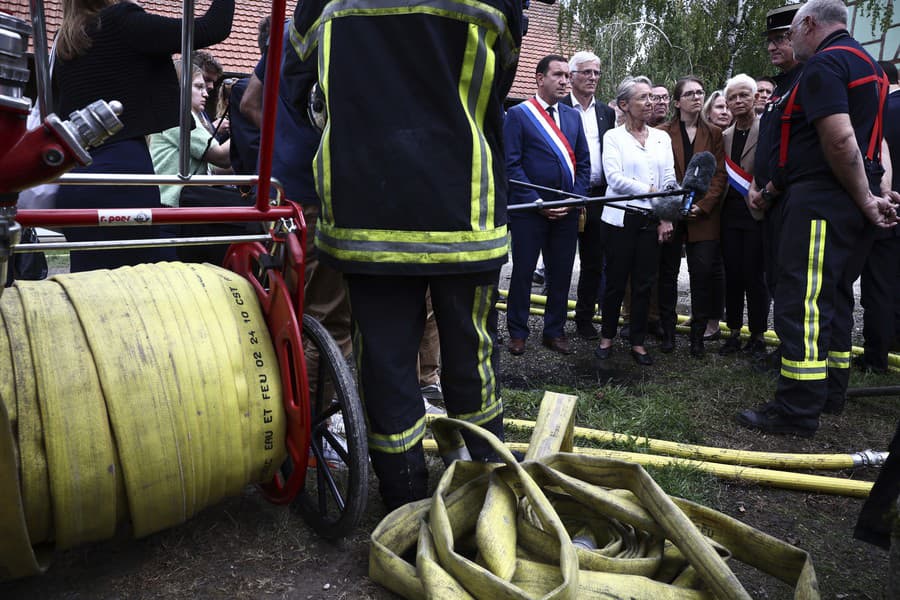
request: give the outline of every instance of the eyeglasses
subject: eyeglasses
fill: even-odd
[[[664,94],[662,95],[650,95],[649,97],[652,102],[668,102],[670,98],[668,94]]]
[[[780,45],[786,42],[791,42],[792,34],[790,30],[786,32],[782,33],[773,36],[769,38],[765,41],[764,46],[767,47],[771,44]]]
[[[579,73],[583,74],[588,77],[593,76],[598,78],[602,75],[602,71],[598,70],[590,69],[585,69],[583,70],[574,70],[570,72],[574,73]]]
[[[702,98],[706,93],[702,90],[692,90],[694,91],[683,92],[680,97],[683,98]]]

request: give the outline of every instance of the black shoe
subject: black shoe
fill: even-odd
[[[733,334],[727,338],[725,342],[719,350],[719,355],[724,356],[736,353],[741,350],[740,334]]]
[[[708,335],[704,333],[703,337],[703,341],[707,342],[719,340],[722,337],[721,330],[717,330],[713,333]]]
[[[766,358],[766,345],[764,339],[756,338],[748,341],[744,346],[743,351],[749,353],[755,359]]]
[[[626,322],[626,324],[625,322],[620,330],[619,335],[622,339],[626,339],[630,338],[630,324]]]
[[[829,398],[821,411],[823,414],[836,415],[842,414],[846,403],[846,396],[842,397]]]
[[[675,333],[674,328],[664,328],[660,346],[660,351],[664,353],[670,353],[674,350],[676,345],[675,340]]]
[[[596,357],[601,360],[606,360],[610,357],[612,350],[612,346],[604,348],[598,345],[594,352]]]
[[[576,329],[579,337],[586,340],[595,340],[599,338],[598,332],[594,325],[589,321],[576,321]]]
[[[741,426],[751,429],[759,430],[766,433],[779,434],[790,434],[806,438],[810,438],[814,436],[817,428],[803,427],[797,425],[791,422],[770,407],[767,407],[760,410],[744,410],[737,414],[736,419]]]
[[[702,358],[705,354],[705,348],[703,338],[702,336],[693,336],[690,341],[690,355],[695,358]]]
[[[541,269],[536,269],[533,273],[532,280],[534,284],[543,285],[545,282],[544,268],[539,268]]]
[[[649,353],[644,353],[642,354],[632,349],[631,351],[631,355],[634,360],[638,365],[643,366],[650,366],[653,364],[653,360]]]

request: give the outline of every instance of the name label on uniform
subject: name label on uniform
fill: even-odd
[[[573,185],[575,180],[575,157],[574,152],[565,136],[547,112],[541,107],[536,98],[532,98],[528,101],[523,103],[526,115],[557,156],[559,161],[570,177]]]

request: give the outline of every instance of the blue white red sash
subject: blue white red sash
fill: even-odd
[[[562,166],[569,173],[573,186],[575,179],[575,156],[573,150],[565,136],[547,112],[533,96],[529,101],[522,103],[526,115],[557,156]]]
[[[731,158],[726,156],[725,159],[725,167],[731,187],[740,194],[745,197],[747,196],[753,179],[752,175],[741,168],[739,164],[735,163]]]

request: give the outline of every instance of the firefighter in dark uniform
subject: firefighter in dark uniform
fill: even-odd
[[[322,210],[315,239],[322,260],[345,273],[354,324],[353,346],[367,418],[369,449],[383,500],[389,509],[427,496],[427,472],[422,445],[426,417],[415,368],[424,326],[426,289],[430,290],[440,338],[444,400],[448,415],[474,423],[502,437],[502,408],[496,371],[496,302],[500,267],[507,261],[508,243],[506,213],[507,188],[502,141],[503,101],[514,78],[522,32],[522,3],[517,0],[330,1],[310,0],[298,4],[290,37],[298,56],[308,58],[318,49],[318,78],[329,115],[314,164]],[[466,439],[473,460],[493,459],[486,445]]]
[[[857,279],[874,226],[888,227],[896,223],[896,213],[889,195],[882,195],[881,130],[887,86],[883,71],[847,32],[847,9],[841,0],[811,0],[798,10],[790,26],[794,53],[807,63],[796,86],[788,92],[782,122],[782,145],[779,151],[779,167],[784,168],[787,184],[782,217],[783,227],[778,256],[779,273],[775,293],[775,326],[782,343],[781,369],[774,400],[757,410],[745,410],[737,416],[741,425],[771,433],[789,433],[808,437],[816,433],[821,412],[838,412],[843,408],[850,360],[853,295],[852,284]]]
[[[759,137],[755,153],[753,179],[748,195],[750,206],[764,211],[763,242],[763,256],[766,284],[770,297],[774,297],[777,274],[776,257],[782,219],[782,194],[786,186],[783,170],[777,169],[780,141],[780,120],[786,100],[785,93],[795,86],[804,65],[795,58],[791,44],[789,29],[793,18],[801,4],[797,3],[777,8],[768,12],[766,18],[766,47],[772,65],[780,71],[774,78],[775,87],[760,118]],[[777,370],[780,366],[780,352],[776,349],[761,366]]]

